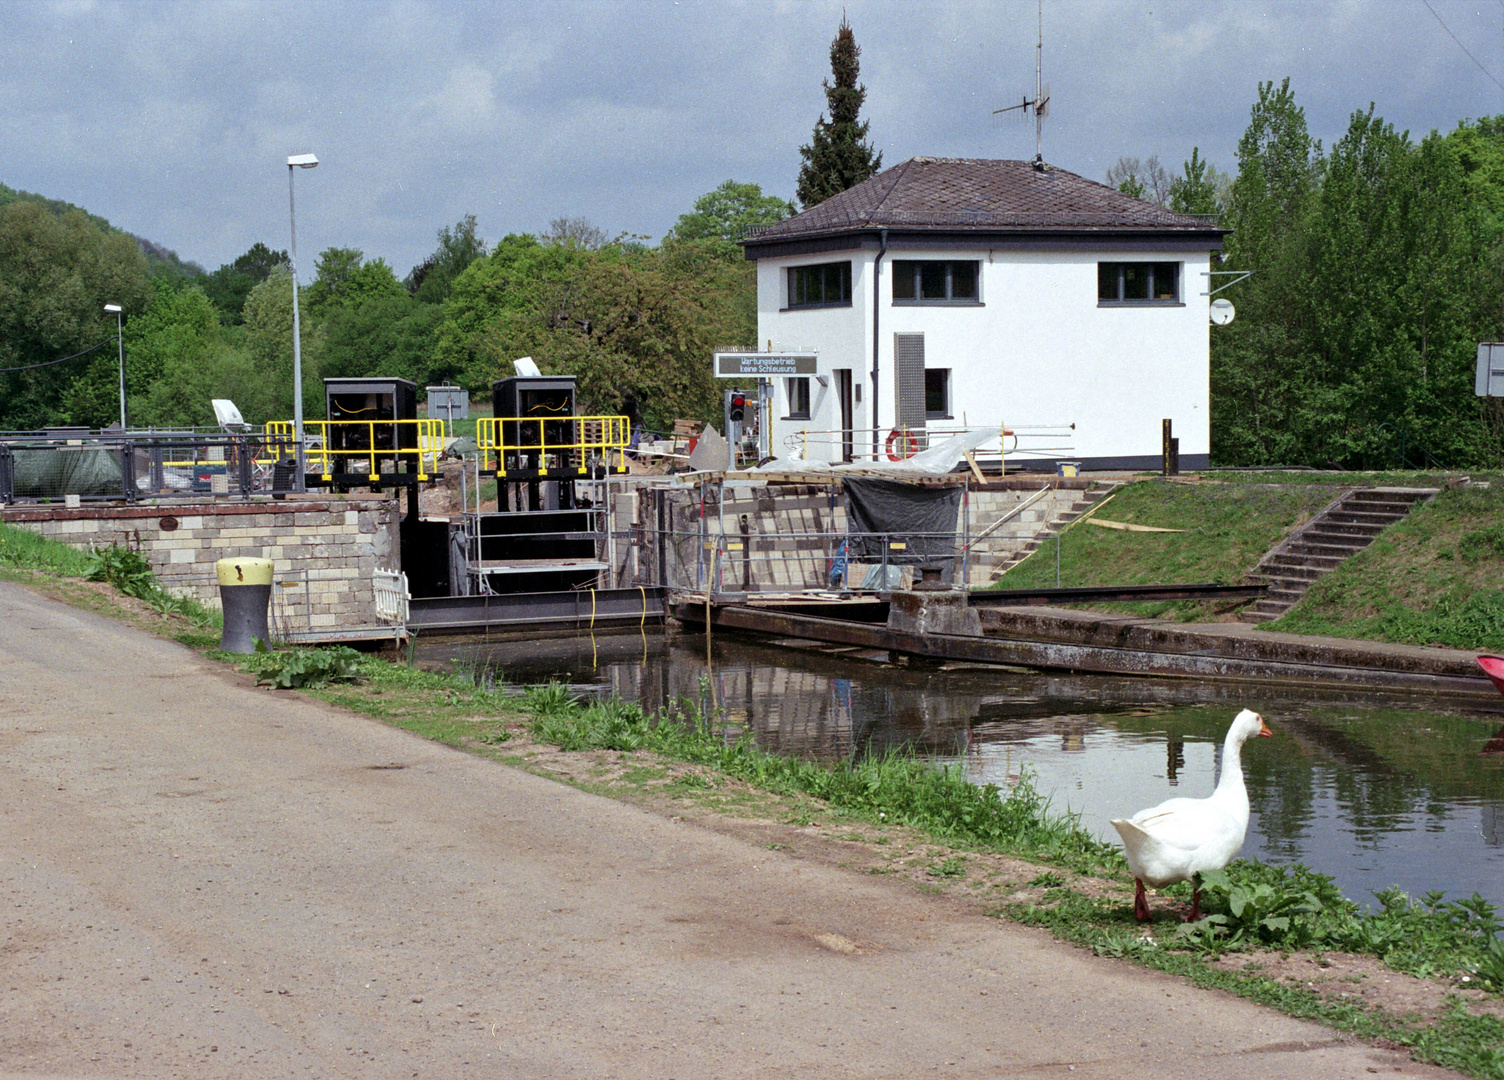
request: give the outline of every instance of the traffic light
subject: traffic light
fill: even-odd
[[[729,416],[730,420],[734,422],[741,422],[744,418],[746,401],[744,395],[740,394],[733,394],[730,399]]]

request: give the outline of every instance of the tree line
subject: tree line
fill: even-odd
[[[613,237],[582,219],[559,219],[537,234],[508,235],[492,246],[479,236],[473,215],[437,231],[435,251],[400,279],[383,259],[336,246],[320,252],[300,296],[305,415],[322,416],[322,378],[392,376],[425,385],[457,384],[486,396],[493,380],[513,374],[512,360],[530,354],[545,372],[577,375],[583,409],[616,414],[629,394],[641,403],[649,425],[669,426],[675,417],[711,417],[720,407],[708,360],[713,349],[753,342],[756,329],[755,274],[735,242],[749,226],[779,220],[794,207],[753,185],[728,181],[696,202],[658,246],[628,234]],[[230,397],[253,424],[292,416],[292,279],[287,254],[260,243],[212,273],[149,254],[150,247],[76,208],[18,194],[0,206],[0,387],[0,431],[62,425],[106,426],[119,415],[116,319],[102,310],[106,303],[123,306],[127,394],[132,427],[213,426],[212,397]]]
[[[1178,177],[1169,175],[1156,159],[1121,158],[1106,178],[1119,189],[1186,213],[1216,213],[1230,232],[1207,289],[1235,302],[1234,322],[1211,329],[1211,444],[1214,463],[1235,466],[1294,465],[1348,468],[1497,465],[1504,454],[1504,411],[1497,400],[1474,397],[1477,344],[1504,336],[1504,116],[1465,121],[1453,130],[1413,140],[1367,108],[1352,113],[1345,133],[1327,150],[1313,137],[1288,81],[1260,83],[1248,126],[1236,147],[1237,170],[1230,177],[1205,164],[1196,149]]]

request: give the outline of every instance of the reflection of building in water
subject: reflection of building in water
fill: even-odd
[[[1166,744],[1167,756],[1167,782],[1172,786],[1178,786],[1178,772],[1185,767],[1184,741],[1179,739],[1169,739]]]
[[[632,696],[651,711],[679,706],[688,701],[707,715],[717,715],[734,730],[750,729],[763,750],[826,760],[859,758],[897,748],[912,748],[916,753],[953,752],[962,745],[979,700],[922,679],[920,685],[879,684],[876,680],[893,674],[874,667],[872,681],[850,677],[832,664],[825,670],[801,670],[774,663],[757,663],[754,656],[710,665],[686,652],[675,655],[674,662],[633,673],[641,681]],[[629,689],[618,683],[619,693]]]
[[[1490,847],[1504,847],[1504,803],[1486,802],[1480,806],[1481,831],[1485,842]]]

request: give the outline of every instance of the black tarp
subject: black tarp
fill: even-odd
[[[850,558],[862,562],[883,561],[892,564],[941,564],[957,556],[956,529],[962,494],[960,486],[930,487],[879,479],[847,477],[843,479],[847,500],[848,531],[851,535]],[[889,541],[903,542],[903,549],[894,550]]]

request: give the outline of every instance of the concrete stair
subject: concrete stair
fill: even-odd
[[[1104,499],[1120,485],[1117,481],[1099,481],[1088,488],[1075,493],[1075,498],[1067,502],[1055,500],[1045,518],[1034,528],[1029,536],[1018,541],[1008,549],[991,554],[978,550],[970,576],[972,586],[984,586],[995,582],[1014,566],[1021,562]]]
[[[1386,527],[1408,516],[1414,506],[1436,494],[1436,488],[1371,488],[1346,491],[1298,530],[1265,555],[1250,576],[1268,582],[1268,595],[1243,610],[1239,617],[1243,623],[1258,624],[1277,619],[1297,603],[1315,581],[1370,544]]]

